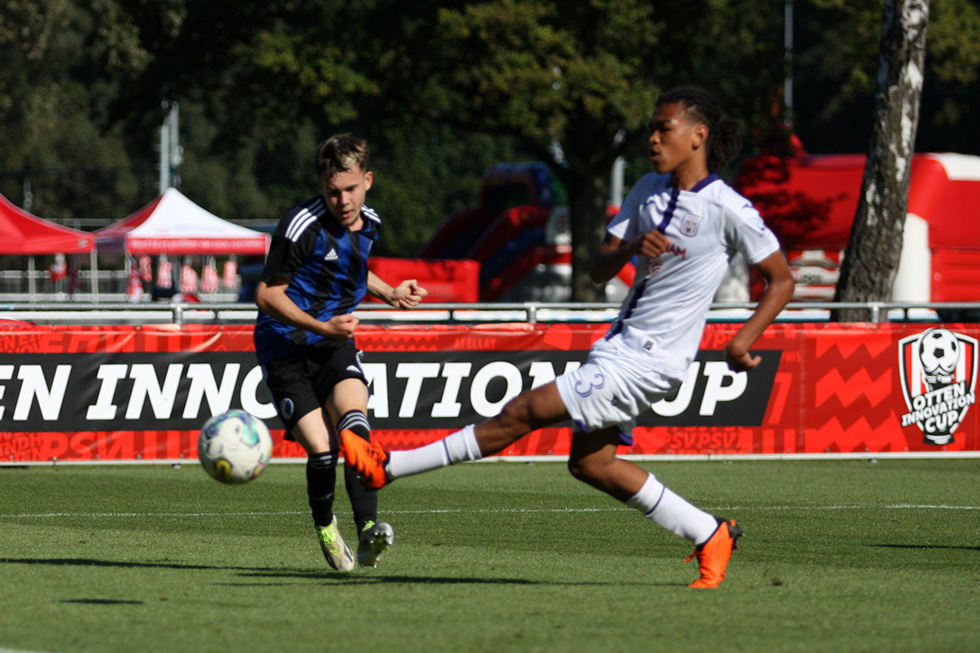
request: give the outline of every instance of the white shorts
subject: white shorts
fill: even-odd
[[[635,418],[650,408],[652,404],[675,391],[681,382],[658,371],[655,358],[635,352],[623,345],[621,337],[597,341],[593,346],[585,363],[576,370],[556,377],[556,385],[566,409],[579,429],[588,432],[609,427],[616,427],[624,444],[632,446],[632,429],[635,425]]]

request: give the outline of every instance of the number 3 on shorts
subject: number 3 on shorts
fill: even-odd
[[[582,379],[578,379],[574,385],[574,389],[581,397],[587,397],[591,395],[594,389],[602,389],[605,385],[605,380],[603,375],[599,372],[595,372],[593,375],[591,380]]]

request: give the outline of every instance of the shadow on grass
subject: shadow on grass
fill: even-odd
[[[256,578],[304,578],[321,580],[329,582],[348,585],[353,584],[462,584],[477,585],[548,585],[557,583],[543,580],[538,581],[524,579],[506,578],[460,577],[372,575],[364,575],[356,571],[351,573],[337,572],[308,572],[298,573],[262,572],[242,574],[240,575]]]
[[[86,558],[0,558],[0,565],[7,564],[131,568],[153,568],[183,570],[206,570],[238,572],[238,576],[260,579],[305,579],[347,584],[427,584],[512,585],[522,585],[603,586],[613,584],[622,586],[622,582],[611,583],[595,582],[566,582],[554,580],[533,580],[514,578],[454,577],[387,575],[373,575],[302,569],[241,567],[158,562],[111,561]],[[643,586],[674,585],[678,583],[635,583]]]
[[[253,571],[239,575],[258,579],[293,578],[321,580],[329,584],[350,585],[391,584],[397,585],[410,584],[481,585],[554,586],[589,586],[598,587],[627,585],[648,587],[661,586],[685,586],[687,583],[657,582],[647,582],[625,583],[621,581],[609,582],[585,581],[564,581],[553,579],[532,580],[521,578],[453,577],[427,576],[410,576],[372,573],[369,569],[349,573],[324,571],[304,572],[272,571]]]
[[[72,599],[59,601],[62,603],[77,604],[100,605],[144,605],[144,601],[106,599],[85,598],[83,599]]]
[[[263,571],[278,571],[275,569],[251,568],[201,565],[164,562],[148,562],[114,561],[78,558],[51,558],[47,559],[35,558],[0,558],[0,564],[18,564],[37,565],[70,566],[114,567],[125,568],[154,568],[200,570],[233,570],[262,572]]]
[[[917,549],[934,549],[957,550],[980,551],[980,546],[946,545],[925,545],[903,544],[876,544],[868,546],[879,548]]]

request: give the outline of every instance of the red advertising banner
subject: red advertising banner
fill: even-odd
[[[659,402],[637,420],[633,446],[621,453],[642,455],[849,454],[859,453],[980,451],[976,395],[979,325],[784,323],[771,326],[753,349],[764,362],[749,374],[733,374],[723,362],[723,348],[739,324],[714,323],[707,326],[687,380],[676,394]],[[265,420],[273,432],[275,458],[303,457],[301,448],[285,440],[254,355],[251,325],[65,326],[10,325],[0,330],[0,464],[58,461],[169,461],[195,458],[198,429],[210,415],[240,407]],[[606,324],[539,324],[364,326],[357,335],[372,393],[368,408],[375,438],[392,449],[415,447],[496,414],[511,397],[580,365],[593,341],[605,334]],[[570,423],[531,433],[500,455],[567,455],[570,444]]]

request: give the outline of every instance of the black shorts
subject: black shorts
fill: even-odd
[[[313,345],[299,347],[289,356],[269,362],[263,368],[266,383],[272,395],[277,412],[286,429],[286,439],[292,439],[290,433],[300,418],[313,411],[321,409],[336,385],[341,381],[352,378],[359,379],[367,385],[367,381],[360,364],[362,353],[351,341],[324,340]]]

